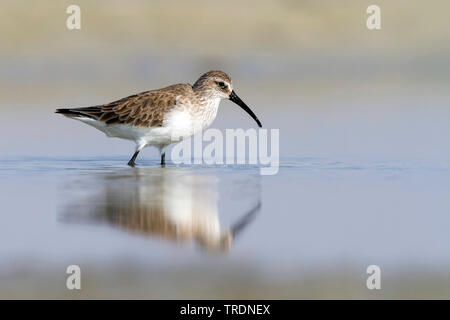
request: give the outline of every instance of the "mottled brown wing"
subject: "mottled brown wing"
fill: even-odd
[[[60,109],[56,112],[68,115],[89,117],[103,122],[107,124],[127,124],[136,126],[149,127],[161,126],[163,122],[165,114],[176,105],[177,96],[184,95],[192,93],[192,86],[188,84],[179,84],[161,89],[148,91],[129,96],[119,100],[106,104],[83,108],[67,109]]]

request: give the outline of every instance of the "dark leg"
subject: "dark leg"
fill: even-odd
[[[164,167],[165,165],[165,152],[161,154],[161,166]]]
[[[135,166],[135,160],[137,157],[140,151],[141,150],[137,150],[132,157],[128,163],[128,166],[133,167]]]

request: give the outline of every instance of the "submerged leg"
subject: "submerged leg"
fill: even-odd
[[[136,151],[130,160],[129,159],[128,166],[133,167],[135,166],[135,160],[137,157],[140,151],[139,149],[137,150]]]
[[[146,145],[146,143],[144,142],[137,142],[136,145],[136,150],[131,159],[129,160],[128,164],[130,167],[134,167],[135,165],[135,161],[137,157],[140,152]]]
[[[161,166],[164,167],[165,165],[165,152],[166,151],[162,152],[161,157]]]
[[[165,152],[167,145],[161,145],[160,144],[159,149],[161,156],[161,161],[160,163],[161,167],[165,167]]]

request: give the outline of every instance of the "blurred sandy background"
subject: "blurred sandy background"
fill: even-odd
[[[381,8],[382,30],[370,32],[366,27],[366,7],[374,1],[264,1],[225,2],[193,1],[80,1],[82,26],[80,31],[69,31],[64,24],[68,16],[65,11],[70,1],[6,1],[1,1],[0,22],[1,49],[0,54],[0,107],[3,111],[2,122],[2,136],[13,134],[21,141],[10,143],[4,139],[1,143],[1,154],[8,155],[120,155],[129,154],[127,146],[118,140],[105,148],[100,144],[106,140],[93,130],[79,130],[81,124],[65,121],[50,113],[58,106],[84,106],[108,102],[133,93],[181,82],[194,82],[200,74],[211,69],[221,69],[232,75],[236,89],[261,118],[266,128],[282,128],[281,155],[303,156],[373,156],[384,154],[393,157],[450,157],[449,148],[441,148],[442,136],[449,133],[448,85],[450,78],[449,48],[450,23],[446,15],[450,7],[448,1],[376,1]],[[239,109],[225,102],[215,123],[215,127],[247,127],[252,125]],[[60,142],[76,133],[80,139],[94,142],[76,150]],[[35,148],[30,140],[51,142],[44,147],[41,142]],[[61,132],[55,138],[55,132],[66,127],[70,133]],[[19,121],[24,125],[20,128],[11,124]],[[59,142],[58,150],[50,147]]]

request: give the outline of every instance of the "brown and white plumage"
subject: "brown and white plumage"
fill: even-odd
[[[229,99],[238,104],[255,119],[259,126],[262,126],[256,116],[233,91],[231,79],[227,74],[221,71],[211,71],[202,75],[193,86],[189,84],[178,84],[169,86],[165,88],[138,93],[107,104],[79,108],[57,109],[55,113],[60,113],[68,117],[76,119],[88,124],[102,131],[108,136],[131,140],[136,143],[136,151],[128,164],[134,167],[134,162],[138,154],[144,147],[152,145],[158,147],[161,153],[161,164],[164,165],[165,155],[164,150],[169,144],[180,141],[209,126],[216,117],[219,104],[222,99]]]
[[[153,127],[162,126],[165,114],[176,106],[177,96],[185,95],[189,95],[193,93],[192,85],[186,84],[177,84],[165,88],[138,93],[107,104],[81,108],[69,109],[58,109],[57,113],[63,113],[64,115],[76,117],[88,117],[104,123],[108,125],[119,124],[123,124],[141,127]]]

